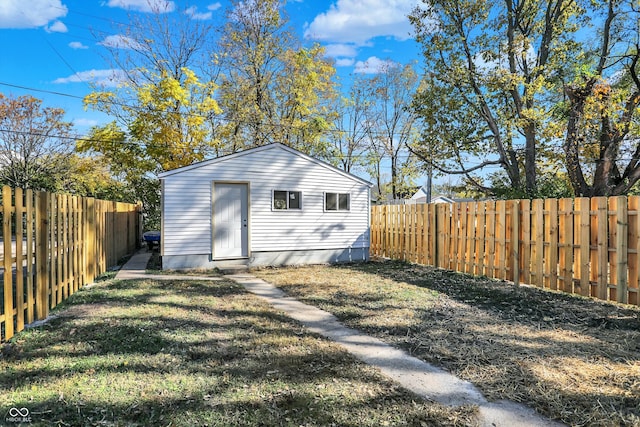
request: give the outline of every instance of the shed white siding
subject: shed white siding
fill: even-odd
[[[278,144],[274,144],[179,170],[175,173],[168,172],[162,175],[163,193],[162,256],[212,254],[212,199],[214,182],[238,182],[249,183],[249,247],[251,252],[360,248],[369,248],[369,187],[368,183]],[[298,191],[302,192],[302,210],[273,210],[272,194],[273,190]],[[324,196],[325,192],[350,193],[350,211],[324,211]]]

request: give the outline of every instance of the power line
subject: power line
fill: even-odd
[[[53,139],[62,139],[76,141],[101,142],[112,142],[106,140],[94,139],[85,137],[68,135],[61,135],[57,134],[41,133],[30,131],[22,131],[10,129],[0,129],[0,132],[4,132],[14,134],[27,136],[42,137],[47,137]],[[136,144],[132,141],[122,141],[122,143],[127,144]]]
[[[209,119],[211,117],[198,114],[182,112],[169,112],[165,110],[155,108],[136,106],[119,102],[115,100],[104,101],[106,104],[147,112],[149,111],[161,113],[165,113],[178,114],[187,117],[193,117]],[[23,86],[0,81],[0,85],[19,89],[48,94],[78,99],[84,101],[85,97],[66,93]],[[74,74],[78,74],[75,71]]]
[[[175,114],[187,118],[201,118],[234,124],[239,124],[253,126],[253,122],[241,120],[235,120],[224,117],[203,115],[194,113],[169,111],[163,109],[153,108],[149,106],[138,106],[122,103],[115,100],[104,101],[108,104],[143,112],[151,112],[171,114]],[[61,92],[39,89],[0,81],[0,85],[30,91],[55,95],[83,100],[86,98],[79,96]],[[276,128],[294,130],[300,130],[294,126],[281,123],[262,123],[272,128]],[[322,133],[340,134],[345,132],[338,129],[324,129]],[[384,131],[370,132],[375,137],[385,137],[389,134]],[[402,133],[393,133],[392,137],[401,137],[407,135]]]
[[[81,141],[101,143],[111,143],[114,141],[108,141],[108,140],[85,137],[68,135],[59,135],[29,131],[21,131],[9,129],[0,129],[0,133],[4,132],[14,134],[27,136],[44,137],[55,139],[61,139],[73,141]],[[161,144],[150,144],[142,142],[138,142],[129,140],[118,141],[123,145],[128,145],[136,147],[159,148],[166,147]],[[411,157],[411,154],[398,155],[397,158],[404,159]],[[341,159],[342,157],[338,155],[330,155],[325,158]],[[379,156],[383,160],[391,157],[385,153]],[[351,158],[366,158],[366,155],[356,155]]]
[[[30,91],[84,100],[84,97],[61,92],[35,88],[4,82],[0,81],[0,85]],[[134,106],[113,100],[106,102],[110,104],[141,111],[152,111],[166,114],[167,110],[156,109],[145,107]],[[237,123],[247,125],[252,125],[253,123],[245,121],[236,121],[222,117],[216,117],[216,120],[229,123]],[[543,149],[557,154],[562,154],[562,147],[554,145]],[[211,117],[192,113],[178,112],[177,114],[186,117],[197,117],[211,119]],[[286,125],[281,123],[270,123],[271,127],[287,128],[295,130],[295,127]],[[87,138],[80,138],[70,138],[70,139],[87,141],[102,142],[107,142],[103,140],[94,140]],[[336,129],[326,129],[322,133],[342,133],[343,131]],[[617,161],[631,161],[640,160],[640,158],[635,158],[621,158],[615,160]],[[526,147],[514,147],[514,151],[521,153],[526,151]],[[388,136],[384,131],[375,132],[374,136]],[[592,159],[590,163],[597,163],[604,160],[599,159]],[[487,168],[500,168],[498,164]],[[409,158],[410,154],[406,156],[397,156],[400,158]],[[390,158],[391,156],[385,154],[382,158]],[[366,156],[350,156],[352,157],[361,158]],[[136,144],[130,141],[126,142],[130,144]],[[35,133],[33,136],[42,136]],[[12,132],[9,130],[2,130],[6,132]],[[61,138],[69,138],[62,136],[57,136]],[[336,159],[340,156],[334,156]],[[152,147],[151,144],[146,146]],[[174,114],[176,112],[168,112]],[[397,133],[392,136],[397,136]]]
[[[133,29],[141,31],[145,33],[149,31],[148,27],[144,25],[142,21],[136,22],[124,22],[96,15],[74,9],[52,6],[54,8],[66,11],[79,16],[90,18],[108,23],[112,28],[125,29],[125,31]],[[104,30],[78,24],[70,23],[65,23],[68,27],[73,27],[88,31],[92,34],[97,34],[101,36],[110,35],[120,35],[111,31]],[[89,39],[85,37],[84,39],[96,42],[98,39]]]
[[[52,94],[53,95],[74,98],[83,100],[85,98],[83,97],[66,93],[47,90],[34,88],[29,87],[20,85],[3,82],[0,81],[0,85],[14,88],[19,89],[42,93]]]
[[[73,141],[80,141],[104,143],[111,143],[114,141],[86,137],[66,135],[62,135],[39,133],[31,131],[21,131],[9,129],[0,129],[0,132],[3,132],[28,136],[42,137],[46,137],[54,139],[63,139]],[[128,140],[119,141],[120,144],[138,147],[143,146],[149,148],[161,148],[165,145],[159,144],[149,144],[141,141],[139,142]],[[622,157],[614,160],[616,161],[627,161],[627,162],[640,160],[640,157]],[[605,159],[584,159],[582,163],[597,163],[603,161]],[[410,154],[403,154],[395,157],[399,159],[407,159],[413,156]],[[487,165],[485,169],[495,169],[503,167],[498,165]],[[343,156],[335,155],[325,156],[326,158],[339,159],[343,158]],[[392,157],[385,153],[378,156],[382,159],[388,159]],[[361,155],[352,155],[351,158],[365,158],[368,156],[363,154]],[[482,163],[464,163],[468,167],[472,167]]]
[[[70,12],[74,14],[99,20],[107,22],[111,24],[115,24],[123,26],[131,26],[130,24],[126,24],[112,19],[90,14],[85,12],[82,12],[72,9],[54,6],[51,7],[53,8]]]
[[[88,37],[79,35],[75,33],[61,33],[57,32],[55,36],[61,36],[66,37],[73,40],[81,40],[85,41],[99,44],[99,41],[95,37],[93,38]],[[66,26],[69,27],[74,27],[86,30],[92,31],[92,30],[82,26],[75,24],[67,23]],[[85,47],[89,50],[89,45]],[[107,34],[109,33],[104,33]]]
[[[149,29],[141,25],[137,25],[136,23],[127,22],[127,23],[104,17],[73,9],[52,6],[60,10],[65,10],[73,14],[105,22],[109,24],[113,27],[118,27],[128,29],[135,29],[145,31]],[[93,33],[94,29],[93,28],[76,24],[65,24],[86,30]],[[115,33],[107,31],[101,30],[95,30],[102,34],[116,35]]]
[[[78,73],[71,65],[62,55],[53,45],[43,34],[42,37],[47,45],[51,48],[54,52],[62,61],[72,72],[74,74],[78,74]]]

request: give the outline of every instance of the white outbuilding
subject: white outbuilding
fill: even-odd
[[[369,259],[370,231],[370,183],[355,176],[279,143],[274,143],[161,173],[162,193],[161,255],[164,269],[209,268],[231,263],[256,266],[364,261]]]

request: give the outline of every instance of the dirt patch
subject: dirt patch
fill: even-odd
[[[336,267],[320,266],[256,271],[257,275],[281,287],[291,295],[335,314],[349,326],[357,328],[402,348],[421,359],[443,367],[458,376],[476,384],[489,399],[507,399],[528,404],[543,414],[571,425],[640,426],[640,309],[553,292],[421,266],[389,261]]]
[[[56,318],[77,318],[75,319],[83,318],[101,316],[109,310],[110,306],[106,304],[101,304],[94,303],[88,304],[73,305],[66,307],[55,314]]]
[[[221,277],[222,273],[216,268],[212,269],[196,268],[177,270],[163,270],[162,265],[161,258],[157,250],[153,250],[146,266],[146,272],[149,274],[176,275],[187,276],[198,276],[217,277]]]

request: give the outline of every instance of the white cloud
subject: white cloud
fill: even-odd
[[[127,49],[144,50],[144,46],[139,43],[133,39],[122,35],[111,35],[107,37],[102,41],[97,44],[107,47],[121,49]]]
[[[74,119],[73,122],[75,126],[82,127],[92,127],[97,126],[99,122],[98,121],[93,119],[80,118],[78,119]]]
[[[55,21],[44,29],[48,32],[53,32],[64,33],[68,32],[68,29],[65,24],[60,21]]]
[[[92,83],[106,87],[115,87],[126,80],[124,71],[115,69],[109,69],[97,70],[93,69],[93,70],[84,71],[76,73],[68,77],[58,78],[52,82],[56,84],[77,83]]]
[[[170,0],[109,0],[106,5],[110,7],[115,7],[143,12],[159,12],[164,13],[173,12],[176,8],[174,1]]]
[[[2,0],[0,3],[0,28],[12,28],[16,29],[25,28],[36,28],[46,26],[49,22],[57,19],[66,16],[68,10],[66,6],[62,5],[61,0],[30,0],[28,3],[23,0]]]
[[[357,49],[355,45],[349,44],[329,44],[325,46],[326,56],[335,58],[340,57],[355,57],[357,54]]]
[[[395,62],[388,60],[383,60],[373,56],[364,61],[359,61],[355,63],[355,67],[354,72],[361,74],[375,74],[379,73],[384,70],[397,65]]]
[[[207,9],[211,11],[215,11],[221,8],[222,6],[220,2],[215,2],[217,3],[209,4],[211,5],[207,6]]]
[[[88,46],[86,46],[80,42],[75,41],[69,43],[68,46],[73,49],[88,49]]]
[[[207,20],[211,19],[212,15],[212,11],[201,13],[197,12],[197,6],[193,6],[188,8],[184,11],[185,15],[189,16],[193,19],[198,20]]]
[[[305,28],[305,37],[310,39],[328,42],[351,43],[362,45],[373,38],[381,36],[390,36],[400,40],[410,39],[412,28],[407,17],[416,5],[416,0],[337,0],[327,11],[315,17],[313,21]]]
[[[351,66],[355,63],[355,59],[351,58],[339,58],[335,60],[335,65],[339,67],[344,67]]]

